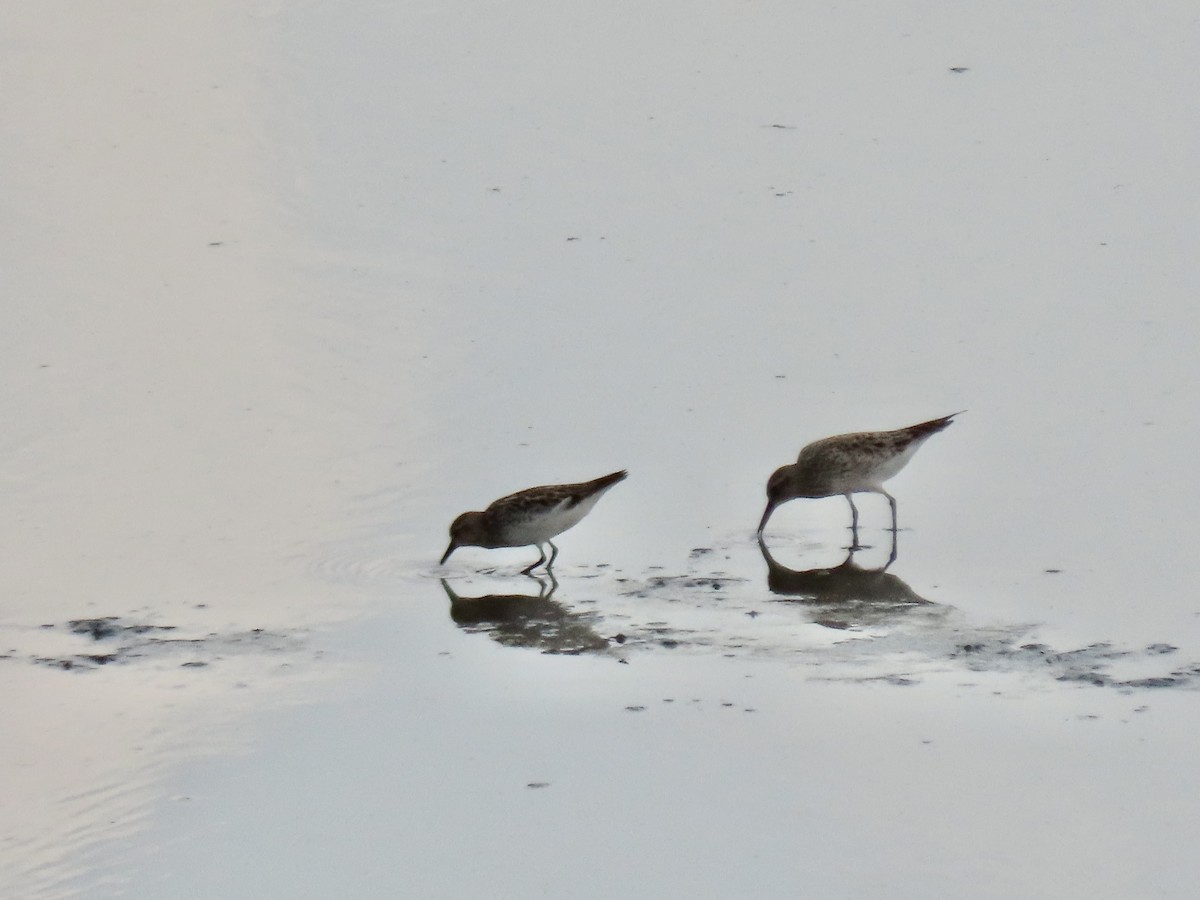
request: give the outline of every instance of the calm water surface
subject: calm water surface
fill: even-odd
[[[525,4],[386,8],[321,3],[282,7],[253,26],[275,55],[262,70],[258,118],[272,166],[254,185],[282,227],[267,270],[281,279],[265,314],[283,354],[290,408],[274,422],[312,450],[287,497],[318,483],[325,499],[265,540],[247,530],[241,544],[285,563],[298,600],[274,613],[259,656],[280,678],[234,714],[205,718],[205,754],[187,752],[188,730],[160,769],[130,764],[145,795],[116,790],[112,772],[97,789],[128,798],[119,828],[72,837],[80,862],[22,870],[36,896],[218,897],[667,897],[1187,896],[1196,878],[1195,748],[1200,615],[1189,543],[1197,501],[1190,456],[1200,440],[1190,395],[1199,329],[1191,195],[1193,126],[1173,114],[1199,57],[1163,9],[1135,29],[1029,6],[1037,18],[903,6],[882,14],[773,5],[740,14],[679,8],[554,12]],[[810,440],[845,431],[895,428],[966,408],[892,483],[902,526],[893,549],[883,497],[861,499],[864,550],[850,556],[843,499],[793,501],[774,514],[764,548],[754,538],[767,476]],[[621,467],[631,472],[560,544],[556,583],[518,575],[532,551],[463,549],[438,567],[452,517],[524,486],[593,478]],[[224,642],[188,658],[223,677],[197,709],[222,710],[240,692]],[[230,594],[208,601],[242,634],[268,616]],[[278,587],[265,573],[245,593],[267,597]]]

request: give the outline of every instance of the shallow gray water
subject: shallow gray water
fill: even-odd
[[[310,3],[212,17],[205,38],[239,64],[238,100],[208,127],[251,136],[227,182],[167,168],[189,191],[152,245],[158,175],[138,167],[108,173],[143,199],[102,252],[59,274],[64,299],[94,289],[79,333],[50,318],[12,373],[36,388],[9,399],[13,567],[3,649],[22,740],[0,760],[19,790],[4,828],[0,871],[31,897],[1189,896],[1193,887],[1200,616],[1189,540],[1199,493],[1191,478],[1198,320],[1193,122],[1185,116],[1199,57],[1189,8],[1124,11],[934,9],[918,4],[862,11],[770,4],[749,9],[467,3],[421,7]],[[754,537],[768,475],[810,440],[837,432],[898,427],[966,408],[893,482],[901,526],[893,556],[884,499],[862,498],[864,550],[848,558],[848,513],[842,498],[792,502],[774,514],[763,551]],[[561,540],[555,583],[517,575],[533,551],[464,549],[438,567],[451,518],[522,487],[591,478],[622,467],[631,475]],[[84,240],[35,231],[16,283],[35,286]],[[219,75],[201,66],[194,81],[160,89],[161,110],[207,110]],[[146,333],[106,341],[88,339],[120,309]],[[193,290],[168,316],[158,301],[165,281]],[[85,195],[99,222],[110,196]],[[88,157],[68,169],[88,184]]]

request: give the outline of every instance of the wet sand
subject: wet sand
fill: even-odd
[[[553,11],[530,5],[211,4],[201,11],[103,2],[65,17],[35,6],[3,11],[6,132],[4,482],[0,765],[0,885],[18,897],[504,896],[1190,897],[1197,877],[1194,767],[1200,615],[1187,548],[1198,495],[1191,479],[1197,264],[1191,247],[1194,125],[1181,115],[1198,63],[1184,6],[1128,10],[813,10],[778,4],[732,13],[680,5]],[[794,501],[775,513],[762,551],[754,538],[767,476],[815,437],[899,426],[966,408],[892,483],[902,525],[892,562],[885,501],[862,499],[864,549],[850,557],[844,500]],[[464,549],[438,567],[452,517],[527,485],[584,480],[624,466],[631,475],[561,540],[556,584],[518,576],[533,551]]]

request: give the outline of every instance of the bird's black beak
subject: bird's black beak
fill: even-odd
[[[757,534],[761,536],[776,505],[773,501],[769,501],[763,515],[757,530]]]
[[[452,540],[438,564],[444,564],[446,561],[458,546],[459,545]]]

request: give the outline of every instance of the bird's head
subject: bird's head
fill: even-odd
[[[482,512],[466,512],[457,517],[450,526],[450,543],[439,563],[443,565],[453,552],[460,546],[479,546],[484,542],[486,530],[484,516]]]
[[[762,533],[772,513],[777,506],[793,496],[790,489],[794,466],[783,466],[775,471],[769,478],[766,489],[767,497],[767,505],[758,528],[758,534]]]

